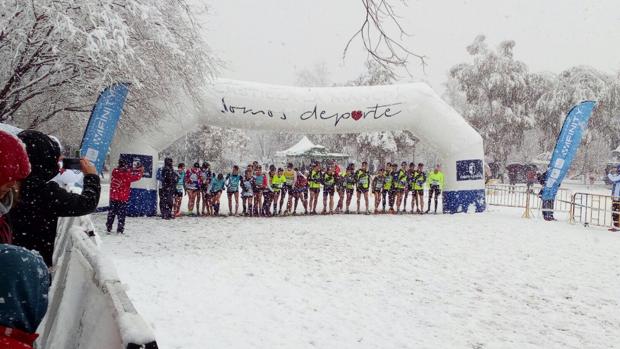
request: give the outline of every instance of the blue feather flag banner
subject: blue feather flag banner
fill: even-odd
[[[588,122],[595,106],[597,102],[591,101],[584,101],[572,108],[569,112],[566,117],[557,141],[547,172],[545,184],[542,195],[542,200],[554,200],[558,190],[571,165],[574,157],[580,145],[583,134],[587,128]]]
[[[115,131],[119,121],[128,92],[129,85],[124,83],[117,83],[107,88],[101,92],[93,109],[83,137],[80,149],[80,156],[90,160],[95,166],[98,173],[102,172],[104,163],[114,136]]]

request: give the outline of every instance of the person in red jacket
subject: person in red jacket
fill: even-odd
[[[122,234],[124,230],[126,211],[127,204],[129,200],[131,183],[140,180],[142,177],[144,172],[143,165],[134,170],[127,162],[122,159],[119,159],[118,167],[113,170],[111,177],[108,215],[106,224],[107,232],[110,233],[112,229],[115,217],[118,216],[117,233]]]

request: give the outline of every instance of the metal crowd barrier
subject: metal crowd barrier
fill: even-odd
[[[620,212],[613,210],[613,204],[612,197],[608,195],[604,195],[585,193],[575,193],[573,196],[573,205],[570,216],[570,222],[582,224],[585,226],[590,226],[588,225],[609,227],[613,226],[612,214]]]
[[[542,208],[542,200],[537,196],[542,187],[539,185],[530,186],[522,185],[495,184],[486,186],[486,200],[487,204],[491,205],[511,207],[536,209],[537,210]],[[572,203],[572,193],[566,189],[560,188],[557,193],[556,199],[554,203],[554,211],[563,212],[571,212]]]
[[[554,204],[554,211],[559,212],[564,212],[569,214],[569,222],[575,224],[582,224],[585,226],[590,226],[612,227],[613,223],[612,214],[620,212],[613,210],[612,196],[586,193],[573,193],[569,190],[561,188],[558,191]],[[541,189],[539,185],[529,187],[525,185],[516,185],[494,184],[486,186],[486,201],[488,205],[522,208],[526,209],[525,210],[523,217],[529,218],[530,210],[542,210],[542,200],[537,196]]]

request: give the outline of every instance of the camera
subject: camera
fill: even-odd
[[[78,158],[63,158],[62,163],[64,165],[62,165],[64,169],[81,170],[81,166],[80,159]]]

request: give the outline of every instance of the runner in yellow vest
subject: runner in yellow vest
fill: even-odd
[[[310,214],[316,214],[316,208],[318,201],[318,197],[321,187],[321,179],[322,175],[320,165],[317,161],[313,166],[310,172],[308,180],[308,184],[310,192],[310,196],[309,207]]]
[[[334,168],[330,166],[327,170],[327,172],[323,174],[322,178],[323,190],[323,207],[322,214],[333,214],[334,202],[334,194],[336,181],[336,177],[334,172]],[[328,204],[328,197],[329,199],[329,207]]]
[[[401,162],[401,169],[396,169],[396,165],[394,165],[396,172],[393,178],[393,185],[395,189],[396,195],[396,214],[399,214],[401,211],[401,206],[403,199],[404,194],[407,186],[407,170],[408,170],[406,162]],[[404,207],[402,211],[403,213],[407,210]]]
[[[283,173],[285,172],[282,168],[278,168],[276,175],[273,176],[271,185],[273,189],[274,194],[273,203],[273,215],[277,215],[281,213],[282,208],[280,203],[280,209],[278,212],[278,204],[280,195],[285,195],[282,191],[284,186],[286,182],[286,178]]]
[[[363,195],[364,198],[366,211],[366,215],[370,213],[369,206],[368,193],[370,185],[370,176],[368,173],[368,163],[364,160],[360,169],[355,173],[357,192],[357,214],[360,214],[360,200]]]
[[[385,169],[385,180],[383,188],[382,197],[382,205],[383,213],[386,213],[386,205],[388,204],[388,200],[392,202],[390,206],[393,206],[393,202],[392,181],[393,181],[392,174],[392,164],[388,162]]]
[[[418,166],[414,173],[413,183],[414,195],[414,200],[417,204],[417,208],[416,212],[421,215],[424,211],[423,207],[424,199],[423,201],[424,191],[424,186],[427,180],[427,176],[425,170],[424,172],[424,167],[423,163],[418,163]]]
[[[281,193],[280,202],[280,209],[279,214],[281,214],[282,209],[285,198],[288,194],[288,199],[286,209],[284,213],[286,215],[290,214],[292,206],[292,192],[293,188],[296,178],[296,174],[294,170],[294,167],[292,163],[288,163],[286,169],[282,172],[285,178],[285,182],[282,189]]]
[[[434,194],[434,213],[437,213],[438,200],[438,196],[440,195],[442,190],[444,186],[444,174],[439,170],[441,169],[440,165],[436,165],[435,169],[430,173],[428,175],[427,184],[428,182],[429,190],[428,207],[425,213],[429,213],[431,206],[431,199]]]

